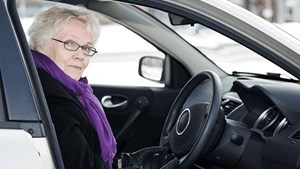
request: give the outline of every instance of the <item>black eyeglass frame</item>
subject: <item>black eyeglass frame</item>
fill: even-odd
[[[84,55],[92,57],[93,56],[97,53],[99,52],[95,49],[97,48],[86,46],[88,45],[79,45],[77,42],[70,40],[63,41],[55,38],[50,38],[53,40],[64,44],[64,48],[67,50],[72,51],[76,51],[80,48],[84,49],[83,50],[83,53]],[[67,43],[70,42],[75,43],[78,47],[75,49],[71,49],[67,48]],[[92,54],[88,54],[84,52],[85,50],[85,48],[87,48],[92,52],[94,53]]]

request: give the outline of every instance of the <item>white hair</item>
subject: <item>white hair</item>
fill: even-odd
[[[82,7],[78,7],[70,9],[59,7],[53,7],[37,15],[34,20],[28,31],[30,48],[36,50],[39,48],[43,47],[51,40],[52,36],[63,29],[71,19],[75,19],[80,21],[86,24],[87,31],[92,33],[93,37],[93,43],[96,43],[100,34],[99,21],[97,17],[93,12],[86,9]]]

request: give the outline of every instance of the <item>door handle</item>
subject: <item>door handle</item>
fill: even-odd
[[[125,97],[119,96],[114,96],[106,95],[108,96],[103,96],[101,100],[101,105],[102,103],[103,107],[108,108],[126,108],[128,103],[128,101]],[[119,99],[114,99],[112,98],[116,97]],[[118,100],[119,101],[114,101],[114,100]]]

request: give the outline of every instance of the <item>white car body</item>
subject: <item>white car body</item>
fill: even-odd
[[[289,35],[272,24],[241,8],[231,3],[224,0],[165,0],[171,5],[177,6],[178,10],[181,6],[182,9],[189,10],[191,15],[197,14],[215,21],[213,24],[218,23],[214,26],[226,27],[226,29],[216,29],[222,31],[226,30],[229,31],[228,37],[235,38],[246,39],[245,46],[252,44],[261,45],[273,53],[277,64],[282,64],[286,65],[286,70],[290,72],[296,78],[300,79],[300,42],[296,39]],[[157,44],[160,48],[170,53],[184,65],[188,65],[189,71],[194,75],[202,71],[209,69],[214,69],[221,77],[225,77],[226,73],[210,62],[200,57],[194,57],[200,55],[198,51],[190,45],[183,39],[175,35],[175,33],[160,24],[152,18],[146,15],[141,15],[127,4],[110,1],[90,1],[89,8],[96,8],[100,11],[111,16],[112,18],[125,25],[142,36],[150,42]],[[61,157],[55,153],[51,147],[51,141],[49,141],[47,132],[41,137],[33,137],[26,131],[22,129],[0,129],[0,169],[15,169],[19,168],[26,169],[53,169],[61,163]],[[36,102],[37,97],[33,97],[32,99],[24,100],[24,102]],[[31,92],[35,93],[30,80],[28,81]],[[0,2],[1,7],[8,2],[5,0]],[[40,111],[38,106],[34,107]],[[24,65],[28,64],[24,60]],[[137,24],[141,22],[144,24]]]

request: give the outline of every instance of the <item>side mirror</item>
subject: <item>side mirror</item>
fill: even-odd
[[[139,62],[139,75],[144,78],[152,81],[159,82],[163,82],[164,78],[163,74],[164,70],[164,59],[158,57],[150,56],[145,56],[141,58]]]

